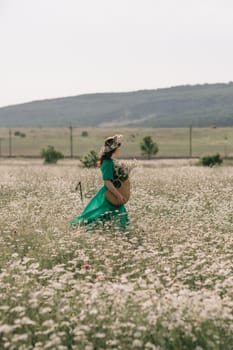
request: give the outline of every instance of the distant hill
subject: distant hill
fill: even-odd
[[[192,125],[196,127],[201,127],[213,125],[220,126],[233,126],[233,82],[226,84],[209,84],[189,86],[189,85],[173,87],[164,89],[146,90],[123,93],[101,93],[81,95],[61,98],[37,101],[0,108],[0,127],[52,127],[67,126],[71,124],[78,127],[89,126],[116,126],[159,127],[186,127]]]

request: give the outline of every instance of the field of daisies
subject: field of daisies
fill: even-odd
[[[88,350],[114,349],[181,350],[231,350],[233,342],[233,167],[229,165],[208,169],[185,161],[161,161],[139,162],[131,173],[132,194],[127,206],[130,222],[126,232],[121,232],[113,225],[106,225],[87,232],[82,228],[69,226],[69,221],[80,213],[88,201],[102,184],[100,169],[82,169],[77,161],[65,161],[53,166],[43,165],[41,161],[1,160],[0,169],[0,349],[19,350],[73,349]],[[82,185],[83,201],[81,197],[79,181]]]

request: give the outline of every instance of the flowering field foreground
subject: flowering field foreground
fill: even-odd
[[[77,215],[102,183],[99,170],[80,169],[75,163],[46,166],[39,164],[13,162],[9,164],[0,164],[0,349],[20,350],[71,349],[89,350],[100,349],[196,350],[209,349],[231,350],[233,342],[233,276],[232,271],[233,199],[233,168],[229,166],[211,169],[181,164],[170,166],[139,163],[132,173],[132,196],[127,206],[131,223],[127,232],[121,233],[111,227],[87,233],[78,228],[69,227],[69,220]],[[74,189],[81,180],[84,196],[82,205],[79,192]]]

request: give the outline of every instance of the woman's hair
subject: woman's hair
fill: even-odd
[[[119,138],[116,134],[116,136],[110,137],[107,138],[104,143],[99,160],[99,164],[101,165],[103,161],[103,160],[110,159],[115,151],[117,151],[115,150],[121,146],[121,143],[119,142]]]

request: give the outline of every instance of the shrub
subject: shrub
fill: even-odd
[[[19,136],[23,138],[26,137],[26,134],[19,131],[15,131],[14,134],[15,136]]]
[[[21,132],[20,134],[20,131],[15,131],[14,134],[16,136],[20,136]]]
[[[56,151],[54,147],[50,145],[48,145],[47,148],[42,150],[41,155],[43,159],[44,157],[44,162],[48,164],[56,164],[59,159],[63,159],[64,157],[64,156],[61,152],[57,151]]]
[[[81,163],[82,163],[83,167],[90,168],[96,167],[97,165],[98,157],[97,153],[93,150],[91,150],[89,154],[80,159]]]
[[[135,139],[135,134],[131,134],[130,137],[133,142]]]
[[[86,131],[82,131],[81,136],[84,137],[88,137],[88,132]]]
[[[217,165],[221,165],[223,161],[223,160],[219,154],[217,154],[210,156],[210,155],[202,157],[200,161],[201,165],[206,166],[213,167],[211,166]]]

